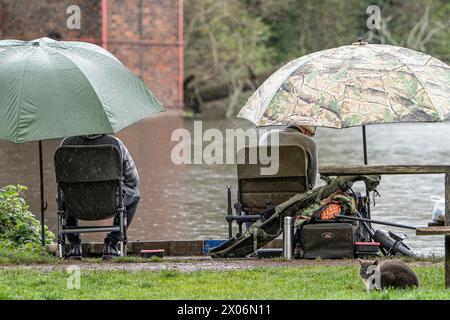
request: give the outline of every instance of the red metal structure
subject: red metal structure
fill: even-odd
[[[179,61],[178,65],[179,67],[179,85],[178,92],[179,108],[182,109],[184,108],[184,57],[183,53],[184,47],[184,39],[183,35],[184,31],[184,25],[183,21],[184,13],[184,0],[180,0],[178,5],[179,9],[178,14],[178,55]]]
[[[47,36],[51,33],[58,33],[62,40],[73,40],[90,42],[102,46],[112,53],[145,82],[150,89],[159,97],[166,109],[179,110],[183,107],[183,82],[184,78],[183,43],[183,10],[184,0],[78,0],[76,4],[80,7],[81,17],[81,26],[80,30],[68,28],[66,21],[69,16],[66,12],[68,7],[74,3],[69,0],[28,1],[0,0],[0,38],[11,38],[27,40]]]
[[[101,0],[101,43],[103,48],[107,49],[107,0]]]

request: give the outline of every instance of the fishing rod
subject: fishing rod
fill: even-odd
[[[415,230],[418,228],[412,226],[394,223],[387,222],[376,220],[369,219],[363,218],[354,217],[342,215],[337,215],[336,218],[339,219],[344,220],[344,219],[348,220],[352,220],[366,222],[377,224],[385,225],[390,226],[408,229]]]

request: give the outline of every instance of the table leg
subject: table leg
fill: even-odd
[[[449,289],[450,289],[450,236],[446,234],[445,239],[445,280],[446,288]]]
[[[445,238],[445,280],[446,288],[450,289],[450,235],[446,235]],[[446,226],[450,226],[450,174],[447,173],[445,177],[445,217],[446,215],[445,224]]]

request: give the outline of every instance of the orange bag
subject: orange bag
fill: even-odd
[[[330,203],[321,211],[320,216],[319,215],[320,220],[329,220],[333,219],[338,215],[341,213],[341,205],[336,203]]]

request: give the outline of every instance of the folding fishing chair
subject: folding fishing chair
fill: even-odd
[[[228,186],[228,213],[226,219],[229,225],[229,237],[232,238],[232,225],[233,221],[237,222],[239,230],[239,234],[242,234],[242,226],[245,222],[246,226],[259,220],[264,220],[264,212],[288,200],[295,195],[308,191],[307,171],[308,167],[308,158],[304,148],[298,145],[283,145],[278,148],[279,155],[272,160],[271,164],[265,164],[261,162],[260,156],[256,156],[256,161],[250,161],[255,154],[260,155],[261,147],[247,147],[242,149],[237,152],[237,171],[238,179],[237,202],[234,206],[236,213],[234,216],[231,204],[231,190]],[[264,175],[261,170],[271,166],[278,167],[278,171],[272,175]],[[267,148],[268,157],[272,158],[270,152],[272,148]]]
[[[54,161],[58,193],[57,202],[57,235],[60,257],[62,257],[66,234],[73,233],[86,233],[120,231],[120,255],[126,255],[126,227],[127,223],[123,205],[121,184],[122,176],[122,166],[121,153],[115,145],[94,145],[78,146],[68,145],[59,147],[55,154]],[[66,218],[71,217],[86,221],[96,221],[110,218],[117,215],[119,219],[119,226],[66,226]]]

